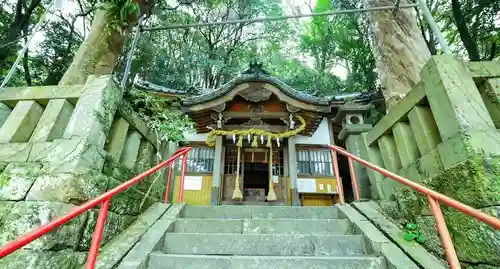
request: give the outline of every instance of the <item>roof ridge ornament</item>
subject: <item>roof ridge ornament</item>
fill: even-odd
[[[253,61],[249,63],[249,69],[243,72],[243,74],[263,75],[270,75],[270,73],[263,69],[263,64],[262,62],[258,62],[257,59],[254,59]]]

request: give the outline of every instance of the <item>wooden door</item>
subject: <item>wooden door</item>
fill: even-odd
[[[232,197],[234,190],[236,178],[237,164],[237,154],[238,150],[237,147],[226,147],[225,153],[224,164],[224,172],[222,188],[223,188],[222,193],[222,201],[228,201],[232,200]],[[243,164],[244,160],[241,152],[240,158],[241,156],[240,163],[240,189],[243,194],[243,185],[244,181],[243,174]]]

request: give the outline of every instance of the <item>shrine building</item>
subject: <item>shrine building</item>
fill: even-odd
[[[337,182],[334,176],[331,151],[326,146],[333,144],[344,146],[344,138],[354,131],[361,132],[370,129],[371,125],[362,123],[370,107],[375,94],[358,94],[321,98],[304,93],[292,88],[262,69],[260,64],[251,64],[250,69],[210,93],[191,97],[181,98],[181,110],[195,122],[196,134],[187,135],[188,144],[194,148],[188,155],[187,170],[184,186],[184,202],[196,205],[259,204],[326,206],[337,202]],[[352,196],[348,162],[339,156],[339,170],[346,197]],[[142,88],[168,97],[168,90],[152,86]],[[179,192],[180,181],[177,177],[174,192]],[[344,127],[350,124],[355,124],[357,131]]]

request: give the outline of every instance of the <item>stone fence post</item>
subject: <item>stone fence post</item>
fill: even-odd
[[[339,134],[339,140],[343,141],[345,140],[347,150],[359,157],[366,159],[366,155],[368,154],[364,145],[364,138],[363,134],[367,132],[372,128],[372,124],[365,124],[363,115],[371,108],[371,105],[346,104],[338,108],[340,109],[334,120],[342,123],[342,129]],[[373,197],[377,198],[378,196],[376,178],[368,176],[368,172],[366,168],[357,162],[353,161],[357,183],[361,199],[368,199]]]

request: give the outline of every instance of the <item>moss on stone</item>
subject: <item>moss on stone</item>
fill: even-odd
[[[54,218],[65,214],[75,207],[67,204],[51,202],[27,201],[22,201],[15,204],[7,215],[3,219],[0,229],[0,245],[4,244],[8,241],[15,239],[41,225],[48,222]],[[25,248],[32,249],[57,250],[74,247],[78,243],[79,237],[84,226],[87,214],[83,214],[69,222],[26,246]]]
[[[2,172],[8,164],[9,163],[4,162],[0,162],[0,172]]]
[[[107,218],[106,225],[103,234],[101,245],[102,246],[110,240],[128,227],[137,217],[125,215],[120,215],[109,211]],[[78,247],[79,250],[87,250],[89,249],[96,223],[99,212],[98,210],[94,210],[89,212],[89,217],[85,229],[84,229],[80,243]]]
[[[397,202],[395,201],[379,201],[379,205],[382,209],[384,214],[390,218],[403,224],[405,222],[406,222],[405,218],[401,211]]]
[[[0,176],[0,188],[4,187],[9,185],[11,181],[11,177],[9,173],[1,173]]]
[[[108,178],[100,173],[94,172],[87,173],[61,173],[52,175],[50,174],[39,177],[31,188],[27,196],[27,200],[36,200],[62,202],[77,205],[81,204],[101,194],[107,190],[108,184]]]
[[[402,214],[404,219],[408,222],[415,222],[417,216],[425,214],[429,206],[426,196],[411,189],[406,188],[398,190],[395,194],[395,197],[399,207],[398,207]]]
[[[434,190],[440,192],[461,202],[476,208],[483,208],[483,211],[496,216],[500,202],[500,156],[493,156],[477,153],[472,153],[470,159],[455,165],[431,177],[425,178],[421,183]],[[489,226],[446,206],[441,206],[460,261],[476,264],[488,264],[500,267],[500,232],[494,230]],[[440,238],[436,230],[433,216],[429,216],[429,205],[426,197],[408,189],[398,189],[394,196],[398,206],[394,208],[382,207],[387,214],[394,218],[399,217],[398,222],[416,222],[427,239],[424,246],[437,255],[442,257],[443,253]]]
[[[3,220],[10,212],[15,203],[16,202],[4,201],[0,201],[0,227],[1,229]]]
[[[447,225],[451,235],[458,255],[461,260],[473,263],[485,263],[500,266],[500,231],[496,230],[492,227],[479,221],[472,217],[467,216],[462,213],[450,208],[443,208],[443,211]],[[482,211],[494,215],[494,207]]]
[[[453,209],[443,207],[443,213],[458,256],[461,261],[472,263],[482,263],[500,266],[500,256],[497,254],[500,253],[500,232],[495,230],[491,227],[459,212]],[[435,227],[433,216],[417,216],[417,222],[421,231],[426,237],[425,247],[439,256],[443,256],[441,240]],[[484,211],[491,214],[494,210],[492,208]]]
[[[108,154],[106,157],[103,169],[103,173],[108,176],[112,177],[117,180],[121,182],[124,182],[128,180],[134,176],[134,175],[133,171],[125,167]]]
[[[431,179],[428,186],[433,189],[473,207],[480,208],[498,204],[500,201],[500,156],[483,156],[479,154],[475,154],[471,159],[456,165],[444,171]]]
[[[475,265],[465,266],[462,268],[469,269],[500,269],[500,266],[496,266],[488,265],[480,264],[482,265]]]
[[[78,268],[85,263],[86,253],[82,252],[76,252],[68,250],[52,252],[45,252],[33,250],[19,250],[0,260],[0,269],[74,269]]]
[[[132,186],[127,190],[114,196],[111,201],[110,210],[116,213],[126,215],[137,215],[145,210],[152,204],[160,200],[152,198],[151,193],[147,194],[144,192],[137,190],[136,186]],[[110,184],[109,189],[119,185],[121,183],[110,178]]]

